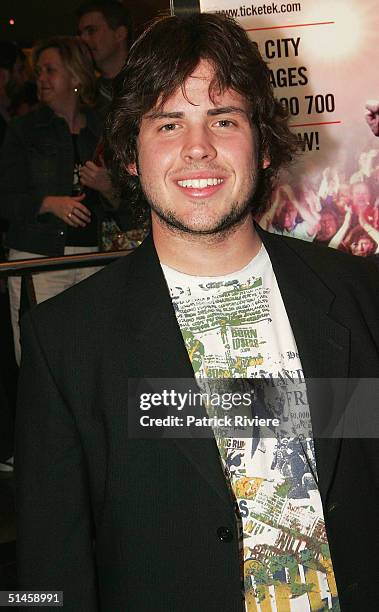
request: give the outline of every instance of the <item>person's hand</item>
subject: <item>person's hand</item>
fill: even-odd
[[[331,174],[331,170],[330,167],[325,167],[322,173],[322,177],[326,180],[329,180]]]
[[[366,121],[374,135],[378,137],[379,135],[379,100],[369,100],[366,105],[367,112],[366,113]]]
[[[83,185],[100,192],[100,193],[106,197],[112,194],[112,184],[108,170],[103,166],[99,166],[92,161],[88,161],[80,168],[80,180]]]
[[[289,184],[282,184],[279,189],[279,194],[281,201],[288,199],[288,200],[293,201],[296,199],[293,190]]]
[[[351,205],[347,204],[346,206],[345,204],[345,220],[343,221],[350,223],[352,216],[353,213]]]
[[[303,194],[303,201],[304,203],[312,213],[318,217],[318,213],[320,212],[322,208],[319,196],[311,189],[304,189]]]
[[[40,210],[40,214],[50,213],[63,220],[64,222],[72,227],[85,227],[91,221],[91,211],[81,202],[85,198],[85,194],[77,196],[46,196],[43,200]]]

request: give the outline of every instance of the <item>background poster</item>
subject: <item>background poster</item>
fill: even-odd
[[[358,255],[366,256],[379,253],[379,137],[375,136],[366,121],[366,103],[376,104],[379,99],[379,75],[376,58],[376,51],[379,34],[379,11],[376,0],[304,0],[289,2],[255,0],[251,3],[244,3],[239,0],[200,0],[201,11],[223,13],[233,16],[257,44],[271,72],[271,78],[276,96],[289,111],[291,128],[299,138],[304,153],[289,170],[282,174],[269,210],[260,221],[261,225],[271,231],[325,244]]]

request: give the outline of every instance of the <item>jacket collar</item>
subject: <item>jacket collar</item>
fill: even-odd
[[[314,267],[308,264],[303,256],[304,246],[301,241],[272,235],[257,227],[258,232],[269,254],[298,348],[304,372],[306,377],[321,379],[347,377],[349,356],[349,331],[331,318],[330,312],[335,296],[316,273]],[[133,295],[132,315],[129,325],[133,327],[129,347],[133,355],[134,377],[179,378],[194,378],[193,370],[179,328],[168,289],[152,239],[148,237],[131,257],[134,261],[129,277],[128,284]],[[230,498],[226,486],[214,440],[179,440],[175,442],[201,474],[216,490],[222,499],[230,504]],[[326,500],[340,449],[340,441],[322,438],[315,440],[319,483],[322,499]],[[334,428],[336,422],[340,422],[341,412],[324,399],[330,395],[327,381],[324,389],[316,384],[317,400],[311,389],[308,395],[313,423],[322,431]],[[320,261],[311,248],[309,259],[316,264]],[[138,293],[132,287],[142,288]]]
[[[346,400],[346,383],[349,373],[350,349],[350,330],[333,320],[332,307],[336,297],[332,289],[326,285],[319,273],[320,267],[327,266],[327,258],[323,259],[322,249],[293,238],[286,238],[268,233],[256,227],[268,251],[282,296],[298,349],[305,377],[308,379],[307,393],[314,432],[321,432],[322,436],[314,439],[321,497],[326,502],[340,453],[343,427],[344,407]]]
[[[287,238],[269,233],[257,226],[257,230],[268,252],[300,354],[304,373],[307,378],[332,378],[348,377],[348,349],[350,345],[349,331],[332,319],[331,310],[336,297],[333,290],[327,286],[318,271],[327,261],[322,259],[323,250],[295,238]]]
[[[304,247],[309,247],[300,240],[273,235],[257,226],[257,230],[269,254],[299,351],[305,376],[309,378],[332,378],[348,377],[348,349],[350,345],[349,330],[332,319],[331,311],[335,296],[333,290],[326,285],[316,270],[316,266],[322,264],[321,249],[312,248],[306,260],[304,256]],[[144,292],[135,314],[140,323],[140,334],[145,335],[151,327],[157,327],[158,320],[165,326],[169,325],[171,332],[177,332],[171,336],[175,343],[182,340],[167,286],[152,238],[150,235],[130,257],[134,258],[131,282],[143,283]],[[149,311],[148,321],[144,315],[147,307]],[[147,294],[149,299],[144,302]]]
[[[169,292],[152,239],[148,237],[138,249],[126,258],[132,265],[128,267],[126,275],[126,285],[124,294],[127,301],[123,310],[124,321],[118,321],[120,354],[126,351],[131,357],[126,374],[131,378],[153,378],[167,379],[168,388],[175,383],[175,379],[187,379],[189,387],[193,385],[194,374],[176,318]],[[173,441],[219,497],[221,502],[231,509],[231,500],[222,469],[215,439],[177,439]]]

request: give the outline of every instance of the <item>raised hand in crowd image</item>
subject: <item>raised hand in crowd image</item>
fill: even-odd
[[[330,241],[329,246],[346,251],[354,255],[365,256],[373,255],[379,253],[378,201],[373,207],[371,204],[371,196],[369,186],[365,183],[356,183],[352,185],[351,191],[352,197],[351,204],[347,204],[345,208],[345,214],[342,225]]]
[[[365,114],[366,121],[370,128],[373,134],[378,137],[379,135],[379,100],[369,100],[366,104],[366,116]]]
[[[358,170],[351,175],[350,180],[350,184],[353,184],[357,182],[362,182],[366,180],[372,175],[373,169],[374,161],[378,155],[378,151],[375,149],[369,149],[371,150],[361,152],[358,159]]]
[[[34,47],[32,54],[40,104],[36,110],[14,120],[10,125],[1,151],[0,170],[0,215],[9,220],[9,230],[6,237],[10,260],[92,252],[98,250],[99,233],[105,209],[112,208],[113,194],[110,178],[105,168],[92,162],[102,131],[103,123],[95,109],[96,80],[91,55],[86,45],[76,37],[62,36],[41,42]],[[33,277],[37,303],[47,299],[93,273],[97,267],[41,273]],[[9,283],[12,322],[17,360],[20,356],[18,325],[18,313],[20,297],[20,278],[11,277]]]
[[[357,154],[356,159],[357,169],[350,174],[346,170],[346,161],[332,166],[326,166],[312,184],[307,188],[293,187],[294,181],[291,175],[285,177],[274,193],[271,206],[264,214],[260,221],[263,227],[273,232],[309,241],[313,241],[357,255],[366,256],[377,254],[379,223],[379,151],[375,149],[367,149]]]
[[[283,235],[290,235],[308,241],[312,241],[317,231],[320,217],[320,204],[319,199],[311,187],[306,187],[301,188],[295,191],[289,184],[283,184],[275,190],[272,207],[264,215],[260,221],[261,226],[275,233]]]
[[[339,175],[337,169],[332,167],[326,167],[323,171],[321,180],[318,191],[318,195],[321,201],[323,201],[326,205],[334,201],[335,198],[339,191],[340,181]]]

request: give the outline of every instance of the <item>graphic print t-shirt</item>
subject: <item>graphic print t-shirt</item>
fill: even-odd
[[[273,416],[279,416],[282,423],[286,423],[285,432],[277,431],[270,437],[265,436],[256,428],[243,437],[227,436],[214,432],[227,481],[236,505],[236,520],[241,535],[240,542],[245,607],[248,612],[311,612],[340,609],[319,491],[310,417],[306,394],[306,387],[296,344],[267,251],[262,247],[258,255],[242,270],[224,277],[196,277],[187,275],[162,265],[180,328],[199,386],[215,379],[224,380],[262,378],[270,381]],[[299,425],[302,432],[307,431],[307,437],[298,437]]]

